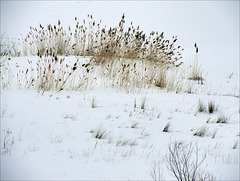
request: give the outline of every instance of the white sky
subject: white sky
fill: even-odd
[[[74,25],[74,17],[76,16],[80,19],[86,18],[88,14],[93,14],[94,19],[98,20],[102,19],[102,25],[113,26],[117,26],[122,14],[125,13],[127,24],[133,21],[135,26],[140,25],[140,29],[149,32],[152,30],[162,32],[163,30],[169,39],[173,35],[177,35],[179,39],[179,44],[185,48],[184,55],[185,61],[189,61],[194,54],[193,44],[197,41],[199,48],[199,54],[200,60],[210,71],[213,70],[224,74],[238,71],[239,65],[239,1],[153,1],[149,2],[145,1],[133,1],[129,2],[123,1],[100,2],[96,1],[92,2],[88,1],[83,2],[45,1],[1,1],[1,33],[6,32],[9,37],[19,37],[21,33],[25,36],[29,30],[29,26],[38,27],[40,22],[45,26],[50,23],[56,25],[59,18],[64,26]]]

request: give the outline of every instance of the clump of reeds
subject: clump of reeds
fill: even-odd
[[[203,84],[203,71],[201,65],[199,65],[198,58],[198,48],[196,42],[195,45],[194,45],[196,49],[195,57],[192,65],[190,74],[189,78],[190,80],[194,80],[202,83],[200,84]]]
[[[45,57],[39,58],[36,64],[36,68],[31,68],[32,64],[32,61],[28,61],[30,68],[26,69],[26,71],[19,71],[16,76],[17,80],[16,81],[19,88],[28,88],[34,87],[38,89],[43,91],[43,92],[51,90],[56,91],[60,91],[64,89],[73,90],[85,90],[89,87],[94,87],[94,77],[89,75],[92,68],[89,67],[89,64],[83,64],[79,62],[79,59],[76,59],[75,62],[67,62],[64,57],[59,57],[55,56],[53,57]],[[89,85],[89,81],[91,81],[92,85]]]
[[[93,19],[92,15],[88,15],[87,20],[82,19],[82,22],[75,18],[76,23],[74,31],[70,27],[66,29],[61,25],[61,21],[59,19],[57,25],[52,25],[50,24],[45,27],[41,24],[36,28],[30,27],[30,31],[27,36],[23,39],[21,44],[24,48],[18,54],[24,55],[29,54],[27,55],[49,56],[47,55],[56,56],[63,55],[92,56],[96,57],[96,62],[101,63],[106,62],[110,58],[119,58],[136,59],[147,60],[161,64],[175,65],[178,60],[182,58],[181,55],[182,47],[177,45],[177,36],[173,36],[171,40],[164,38],[164,31],[160,33],[153,31],[148,35],[142,31],[141,31],[139,26],[135,27],[134,26],[132,21],[130,27],[125,28],[125,15],[123,14],[118,26],[107,29],[101,26],[101,21],[97,22]]]
[[[126,90],[131,91],[137,91],[146,88],[156,87],[165,88],[169,91],[173,90],[177,92],[182,90],[181,80],[175,77],[178,72],[169,73],[170,68],[172,71],[183,63],[177,63],[181,56],[182,47],[177,45],[177,37],[174,35],[170,41],[164,37],[164,32],[160,33],[152,31],[149,35],[140,30],[139,26],[135,27],[132,21],[130,27],[125,27],[125,15],[123,14],[118,26],[107,29],[101,26],[101,22],[94,21],[92,15],[88,15],[87,20],[80,20],[75,18],[76,23],[75,28],[68,27],[66,30],[59,19],[57,25],[47,25],[45,28],[41,23],[38,28],[30,27],[30,31],[25,39],[19,40],[22,48],[8,51],[6,54],[14,56],[19,55],[36,55],[40,57],[37,63],[37,71],[35,74],[30,68],[27,73],[19,72],[17,80],[23,79],[19,76],[23,76],[25,82],[18,82],[19,87],[25,87],[29,88],[33,86],[44,91],[51,90],[55,90],[59,91],[64,89],[79,90],[84,90],[95,87],[94,82],[96,78],[90,73],[93,68],[98,77],[102,81],[100,86]],[[60,55],[66,56],[71,55],[92,57],[90,63],[82,65],[78,60],[72,64],[66,63],[64,58],[59,58]]]
[[[14,76],[12,71],[9,67],[7,59],[5,58],[1,65],[2,82],[2,87],[7,88],[15,85],[19,88],[35,88],[44,92],[49,90],[56,91],[60,91],[64,89],[71,90],[81,90],[94,89],[96,85],[100,88],[115,88],[113,89],[135,92],[147,88],[157,87],[157,81],[162,82],[160,88],[164,89],[165,88],[169,91],[177,89],[180,90],[182,86],[179,80],[175,81],[176,77],[175,70],[171,73],[164,67],[154,65],[150,62],[135,60],[119,59],[114,64],[113,60],[109,61],[109,64],[103,65],[92,65],[91,62],[92,58],[86,63],[81,62],[77,56],[74,61],[69,61],[67,57],[53,56],[44,57],[44,56],[35,61],[28,60],[28,68],[19,68],[19,70]],[[100,82],[97,85],[96,82]]]

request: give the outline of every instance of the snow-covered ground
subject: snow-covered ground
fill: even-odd
[[[231,76],[227,75],[223,78],[215,81],[206,76],[205,89],[202,93],[195,94],[167,92],[159,89],[149,89],[143,90],[139,93],[129,93],[112,89],[97,89],[85,91],[47,91],[43,93],[34,89],[27,89],[9,88],[1,90],[1,179],[79,179],[97,179],[152,180],[150,173],[156,161],[160,163],[162,174],[162,179],[174,179],[173,175],[168,171],[163,160],[167,153],[170,142],[181,141],[187,144],[191,142],[199,147],[199,156],[207,155],[202,167],[214,175],[217,179],[228,180],[239,180],[239,114],[238,77],[235,73]],[[30,65],[27,60],[37,61],[38,57],[22,57],[4,61],[2,69],[6,68],[11,69],[14,76],[21,69],[25,71]],[[199,99],[206,106],[212,100],[217,108],[212,114],[205,112],[198,112]],[[206,132],[204,137],[194,136],[195,132],[205,126]],[[216,123],[220,116],[225,116],[228,123]],[[105,131],[102,139],[96,138],[96,131]],[[167,123],[171,123],[168,132],[162,132]],[[144,109],[140,108],[144,99],[146,100]],[[66,61],[75,59],[74,57],[66,58]],[[82,61],[87,59],[82,57]]]
[[[79,91],[43,91],[33,87],[29,89],[24,84],[26,70],[36,69],[37,57],[6,57],[1,58],[1,180],[71,180],[154,180],[151,175],[156,167],[160,171],[162,180],[177,180],[166,166],[166,159],[169,154],[169,146],[176,141],[180,143],[198,145],[200,159],[206,154],[206,158],[201,166],[205,173],[209,172],[215,176],[217,180],[240,180],[239,155],[240,143],[239,116],[240,112],[239,101],[239,2],[197,2],[191,1],[171,2],[102,2],[91,1],[87,2],[13,2],[1,1],[1,33],[7,32],[7,36],[19,38],[21,33],[25,36],[29,30],[29,26],[38,27],[40,22],[46,27],[48,23],[55,24],[59,18],[64,27],[73,26],[75,17],[85,19],[87,14],[93,14],[96,21],[103,20],[103,24],[113,27],[117,25],[123,12],[128,24],[132,21],[147,33],[151,31],[164,31],[167,37],[178,35],[180,45],[185,48],[183,55],[183,64],[188,72],[194,56],[193,44],[197,42],[199,46],[199,63],[203,69],[204,85],[199,85],[196,81],[186,86],[193,85],[191,93],[183,92],[168,91],[157,88],[143,89],[137,92],[129,92],[116,89],[94,86],[93,90]],[[199,112],[199,101],[207,108],[212,101],[217,108],[212,114],[207,111]],[[77,57],[66,57],[66,61],[74,63]],[[89,57],[78,57],[82,63],[88,61]],[[206,130],[202,137],[196,135],[200,130]],[[167,133],[163,131],[169,122]],[[145,108],[141,107],[145,99]],[[221,120],[227,123],[216,123]],[[34,63],[29,64],[28,60]]]

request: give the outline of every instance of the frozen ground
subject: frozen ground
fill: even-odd
[[[109,27],[116,27],[119,19],[125,12],[127,24],[132,21],[147,33],[153,31],[164,31],[168,38],[174,35],[178,36],[179,42],[184,49],[183,56],[183,62],[188,66],[191,62],[191,56],[194,51],[193,44],[197,42],[199,49],[199,61],[203,68],[205,81],[203,85],[197,85],[194,89],[193,94],[169,92],[162,90],[153,89],[145,90],[139,93],[128,93],[111,89],[97,89],[90,91],[48,91],[44,92],[33,89],[18,88],[19,82],[10,81],[15,79],[24,80],[24,74],[29,66],[28,60],[37,61],[38,57],[24,57],[12,58],[4,63],[6,71],[1,73],[2,77],[9,78],[11,85],[8,89],[1,87],[1,180],[71,180],[101,180],[153,180],[150,174],[156,164],[160,166],[163,180],[174,180],[175,178],[167,169],[163,160],[168,153],[168,146],[171,141],[182,141],[187,144],[191,142],[199,147],[199,157],[208,154],[201,168],[213,174],[217,180],[240,180],[239,165],[239,138],[240,134],[239,121],[239,6],[239,2],[235,1],[200,1],[177,1],[127,2],[123,1],[105,2],[101,1],[71,2],[61,2],[37,1],[27,2],[1,1],[1,32],[12,38],[20,38],[29,32],[29,26],[38,27],[41,22],[45,27],[49,24],[56,24],[59,18],[65,27],[74,27],[74,17],[81,19],[86,18],[87,14],[92,14],[97,21],[101,20]],[[206,107],[211,100],[219,108],[211,114],[206,112],[197,112],[200,99]],[[205,136],[201,137],[193,135],[202,127],[206,126]],[[104,131],[103,139],[95,139],[97,130]],[[218,119],[224,115],[227,119],[227,123],[216,123]],[[163,132],[163,128],[170,122],[169,132]],[[146,103],[145,108],[141,110],[141,104],[146,96]],[[20,73],[22,77],[17,77],[16,73]],[[9,75],[15,75],[14,79]],[[92,109],[93,100],[95,105]]]
[[[198,144],[200,157],[206,153],[207,157],[202,166],[215,175],[217,179],[226,180],[239,180],[239,82],[238,74],[225,75],[218,79],[209,73],[207,77],[206,88],[204,92],[198,94],[176,93],[153,89],[145,90],[140,93],[127,93],[110,89],[97,89],[90,91],[52,91],[43,93],[33,89],[28,90],[13,88],[1,90],[1,180],[11,179],[15,180],[40,179],[78,179],[87,180],[97,179],[152,180],[150,173],[155,163],[160,163],[163,179],[175,179],[165,166],[163,159],[167,153],[170,141],[181,141],[188,143]],[[13,58],[4,64],[14,71],[18,68],[26,69],[28,65],[27,60],[36,60],[36,57],[23,57],[19,58]],[[199,99],[206,105],[212,100],[218,109],[211,114],[206,112],[198,113],[198,103]],[[195,132],[204,126],[208,129],[204,137],[193,136]],[[215,123],[221,114],[228,118],[227,123]],[[97,130],[106,132],[102,139],[95,138]],[[170,123],[169,132],[162,132],[167,123]],[[145,108],[141,110],[141,103],[146,98]]]

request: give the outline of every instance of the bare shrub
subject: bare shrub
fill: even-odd
[[[154,162],[151,169],[149,173],[150,177],[155,181],[159,181],[163,180],[162,174],[163,176],[162,168],[160,164],[160,162]]]
[[[169,151],[165,158],[165,162],[167,167],[170,171],[176,178],[179,181],[202,180],[202,181],[206,179],[213,180],[215,180],[215,177],[208,173],[203,171],[200,167],[206,158],[206,154],[204,154],[200,159],[198,145],[193,146],[192,142],[191,144],[186,145],[181,142],[177,142],[171,143],[171,141],[168,147],[168,151]]]

